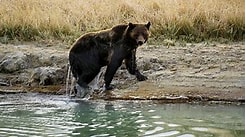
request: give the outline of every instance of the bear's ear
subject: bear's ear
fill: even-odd
[[[149,30],[151,23],[149,22],[145,25],[148,30]]]
[[[128,26],[128,30],[132,30],[136,25],[132,24],[134,23],[129,23]]]

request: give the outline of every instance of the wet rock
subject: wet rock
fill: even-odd
[[[0,81],[0,86],[8,86],[10,85],[6,82]]]
[[[7,45],[0,48],[1,53],[0,54],[0,73],[13,73],[21,70],[37,68],[38,67],[53,66],[57,67],[62,67],[63,65],[68,63],[68,58],[67,54],[63,54],[66,53],[53,48],[47,49],[42,48],[38,47],[35,47],[35,45],[21,45],[17,46],[11,45]]]
[[[33,70],[31,77],[28,83],[32,86],[41,85],[53,85],[60,84],[64,83],[64,82],[66,75],[66,69],[59,68],[55,67],[38,67]]]
[[[15,75],[13,75],[13,76],[9,81],[10,85],[12,85],[21,84],[26,85],[26,84],[30,77],[30,71],[32,70],[26,70],[22,71],[22,72]]]
[[[38,66],[58,66],[62,64],[63,66],[63,64],[67,64],[68,62],[68,57],[66,55],[57,53],[52,53],[54,52],[48,53],[44,53],[43,51],[43,53],[38,55],[39,59],[38,57],[38,62],[39,62]]]
[[[11,53],[6,55],[0,62],[0,72],[5,72],[10,73],[20,70],[28,68],[30,66],[29,62],[30,62],[27,55],[25,53],[21,52],[14,52],[16,53]]]

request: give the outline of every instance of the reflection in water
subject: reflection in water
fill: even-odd
[[[13,95],[0,95],[0,135],[5,136],[86,136],[98,137],[111,136],[121,137],[126,136],[133,137],[137,136],[152,137],[164,137],[168,136],[189,137],[212,136],[225,137],[244,136],[244,105],[237,106],[235,105],[183,104],[155,104],[150,102],[124,101],[113,101],[109,102],[105,101],[93,101],[71,100],[64,96],[56,96],[36,94],[17,94]]]
[[[78,121],[81,123],[86,123],[89,125],[87,126],[82,128],[78,128],[73,132],[80,133],[80,135],[91,136],[124,136],[127,134],[126,133],[132,136],[138,136],[137,125],[135,122],[139,113],[135,113],[129,112],[129,111],[124,104],[112,104],[112,102],[103,102],[99,101],[101,102],[81,102],[74,108],[76,112],[75,115],[74,121]]]

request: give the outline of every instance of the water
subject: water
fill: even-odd
[[[238,105],[200,104],[156,104],[151,102],[129,101],[93,101],[71,100],[64,96],[47,95],[37,94],[16,94],[12,95],[0,95],[0,136],[11,136],[24,137],[28,136],[37,137],[41,136],[50,137],[61,136],[96,137],[128,137],[135,137],[139,136],[150,137],[235,137],[244,137],[245,133],[244,125],[244,105]]]

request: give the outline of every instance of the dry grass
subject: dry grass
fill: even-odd
[[[143,22],[152,21],[152,26],[151,30],[152,34],[152,38],[164,38],[181,39],[195,41],[199,41],[214,38],[224,38],[232,40],[243,40],[245,33],[245,4],[244,0],[209,0],[205,1],[197,0],[153,0],[149,1],[139,0],[127,0],[123,1],[119,0],[87,0],[89,1],[75,0],[72,1],[68,0],[0,0],[0,37],[4,37],[10,39],[15,39],[27,41],[45,39],[56,39],[68,41],[72,41],[77,37],[85,32],[99,30],[112,27],[113,25],[130,22]]]

